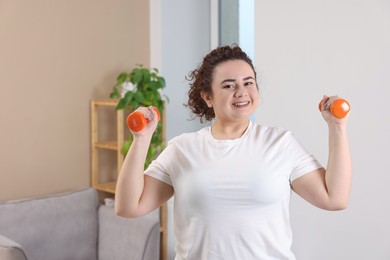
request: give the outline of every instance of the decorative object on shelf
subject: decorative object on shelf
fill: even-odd
[[[119,100],[116,110],[124,109],[127,114],[132,112],[140,106],[155,106],[161,113],[164,109],[164,101],[168,101],[167,96],[162,95],[161,91],[165,86],[165,79],[159,74],[157,69],[155,68],[150,69],[139,65],[130,72],[123,72],[118,75],[116,84],[113,87],[110,98]],[[162,120],[161,120],[158,125],[156,130],[153,135],[144,167],[147,167],[151,162],[164,147]],[[130,135],[129,140],[124,141],[122,150],[122,154],[126,155],[132,142],[132,135]]]

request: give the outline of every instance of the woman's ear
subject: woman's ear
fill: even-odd
[[[202,98],[206,103],[209,108],[212,108],[213,105],[212,104],[211,96],[208,92],[204,91],[201,91],[201,96]]]

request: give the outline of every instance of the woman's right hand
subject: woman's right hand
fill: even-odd
[[[141,130],[137,132],[130,130],[134,137],[151,137],[156,129],[157,127],[158,122],[159,118],[158,115],[153,106],[148,106],[150,107],[140,107],[135,110],[135,112],[139,112],[143,114],[143,115],[147,120],[148,121],[145,127]]]
[[[147,120],[146,126],[142,123],[144,127],[138,128],[137,131],[131,131],[134,137],[133,141],[125,158],[117,180],[115,198],[115,208],[116,214],[125,217],[135,217],[143,215],[152,210],[159,207],[162,197],[165,202],[173,193],[172,187],[148,176],[144,175],[144,168],[150,142],[153,134],[156,129],[158,121],[158,115],[153,106],[147,107],[139,107],[135,112],[141,113]]]

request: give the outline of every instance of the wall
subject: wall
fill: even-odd
[[[219,1],[219,14],[212,14],[215,16],[219,16],[219,45],[227,45],[238,44],[242,50],[244,50],[247,54],[253,61],[254,57],[254,36],[255,18],[254,6],[255,0],[231,0],[227,1]]]
[[[209,19],[210,7],[208,0],[187,1],[175,0],[161,1],[161,22],[162,64],[161,71],[166,80],[167,86],[164,92],[169,98],[169,102],[167,105],[167,140],[186,132],[194,132],[204,126],[200,124],[199,120],[190,120],[192,116],[189,111],[183,105],[187,100],[187,94],[189,87],[188,83],[185,79],[189,72],[194,69],[199,65],[203,58],[210,50],[210,21]],[[168,259],[174,259],[175,254],[174,251],[175,242],[172,230],[172,220],[173,198],[168,203],[168,218],[169,238]]]
[[[255,30],[256,64],[260,79],[261,99],[262,103],[256,114],[256,122],[267,125],[277,125],[292,130],[305,147],[311,152],[325,165],[327,161],[327,127],[317,109],[317,105],[323,94],[332,95],[337,94],[350,100],[352,108],[349,125],[350,144],[352,153],[354,177],[350,205],[347,210],[339,212],[328,212],[315,208],[293,194],[291,209],[292,224],[295,236],[293,248],[299,260],[390,259],[390,250],[388,246],[388,235],[390,231],[390,190],[388,186],[390,182],[388,151],[390,144],[390,124],[388,117],[390,110],[387,102],[390,97],[390,15],[390,5],[388,1],[375,0],[343,1],[270,1],[259,0],[255,2],[256,24]]]
[[[203,58],[210,50],[210,37],[209,0],[193,1],[170,0],[162,2],[162,66],[161,70],[166,80],[167,86],[164,92],[169,98],[169,102],[167,106],[167,140],[186,132],[191,132],[202,127],[198,119],[192,121],[192,114],[182,105],[188,101],[187,94],[189,89],[189,85],[185,77],[200,64]],[[183,12],[179,10],[191,10],[191,12]]]
[[[149,1],[114,1],[92,0],[80,1],[38,0],[32,1],[10,0],[0,0],[0,123],[0,201],[63,191],[90,186],[90,112],[89,103],[92,98],[107,98],[119,72],[123,70],[129,70],[137,64],[149,65],[150,57],[149,43]]]
[[[240,30],[239,32],[240,24],[240,18],[239,13],[240,7],[239,9],[240,1],[238,0],[226,0],[224,1],[219,1],[219,14],[218,12],[219,18],[219,45],[221,46],[226,45],[230,45],[234,43],[239,44],[240,42]]]

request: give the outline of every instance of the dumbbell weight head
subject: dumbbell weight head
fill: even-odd
[[[344,99],[337,99],[330,105],[329,109],[332,115],[336,117],[337,118],[343,118],[347,115],[350,110],[350,105],[348,101]],[[319,109],[321,112],[322,105],[322,101],[320,101],[319,105]]]
[[[130,130],[134,132],[138,132],[145,128],[147,124],[149,121],[144,115],[144,114],[138,111],[133,111],[127,118],[127,124]],[[160,119],[160,114],[157,108],[156,107],[152,108],[156,111],[158,118],[159,121]]]

